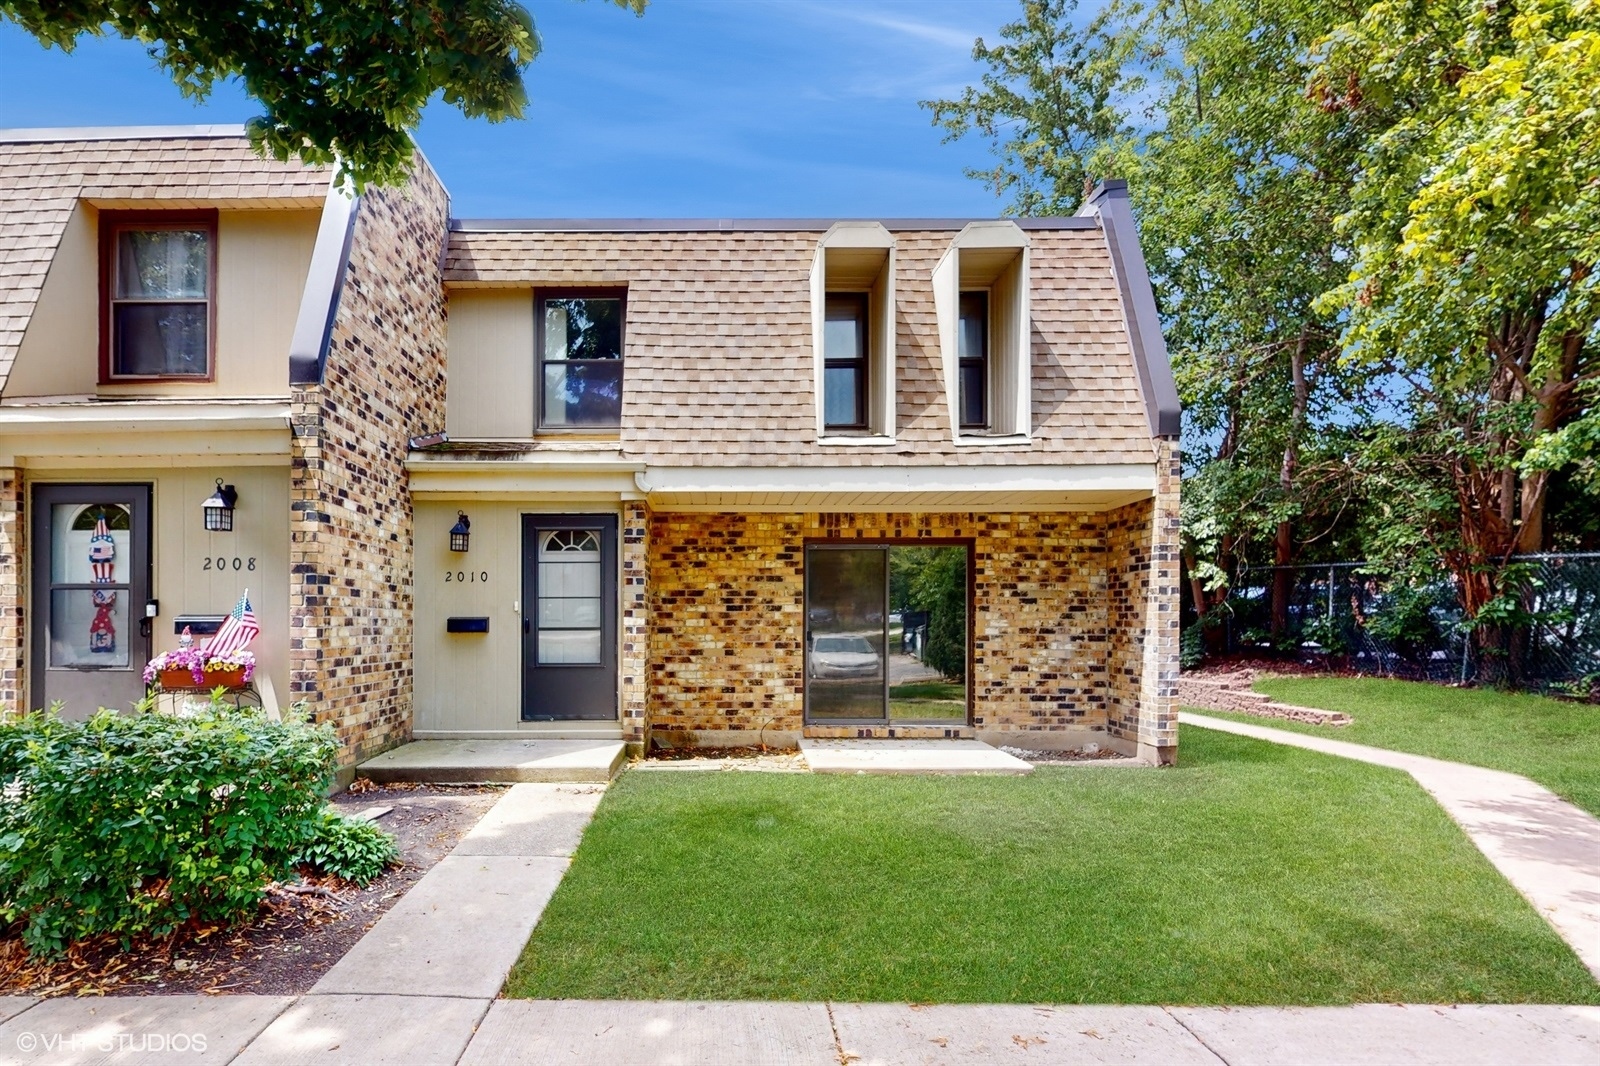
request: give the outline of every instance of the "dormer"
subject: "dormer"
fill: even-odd
[[[1016,222],[1001,220],[970,223],[954,238],[932,275],[948,413],[954,440],[959,445],[1012,444],[1028,441],[1031,431],[1031,333],[1029,309],[1029,241]]]
[[[894,237],[878,222],[848,221],[834,224],[819,241],[811,272],[811,308],[817,406],[817,433],[820,444],[893,444],[895,432],[895,342]]]

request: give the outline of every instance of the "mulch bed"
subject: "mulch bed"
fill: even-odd
[[[393,807],[376,822],[397,839],[402,861],[364,888],[330,877],[305,877],[293,884],[272,886],[254,922],[233,927],[218,925],[182,929],[163,939],[138,942],[125,952],[115,937],[100,938],[75,944],[63,959],[45,963],[29,959],[15,928],[0,936],[0,994],[48,996],[86,995],[249,994],[291,995],[304,993],[343,956],[380,917],[460,840],[504,792],[503,788],[398,784],[379,786],[362,779],[331,802],[350,814],[376,807]]]
[[[704,770],[727,771],[804,772],[809,770],[799,750],[757,746],[712,747],[653,747],[646,758],[633,764],[633,768],[652,770]]]
[[[1042,750],[1024,749],[1008,746],[1001,746],[1000,750],[1034,764],[1049,764],[1091,762],[1109,760],[1123,760],[1131,758],[1124,753],[1108,747],[1101,747],[1094,751],[1081,749],[1059,750]]]

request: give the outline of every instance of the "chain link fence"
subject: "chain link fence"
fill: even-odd
[[[1225,650],[1232,653],[1296,651],[1304,657],[1324,659],[1330,666],[1409,679],[1457,682],[1477,681],[1483,671],[1464,617],[1455,580],[1448,573],[1422,585],[1394,581],[1364,563],[1349,562],[1285,568],[1293,575],[1286,633],[1275,640],[1271,633],[1272,588],[1278,567],[1253,568],[1240,572],[1215,620]],[[1529,688],[1590,696],[1600,689],[1600,553],[1516,556],[1510,571],[1522,591],[1522,606],[1529,623],[1521,634],[1525,683]]]

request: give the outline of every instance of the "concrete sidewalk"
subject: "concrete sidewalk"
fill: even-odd
[[[1182,711],[1182,723],[1404,770],[1429,792],[1506,879],[1534,906],[1600,980],[1600,820],[1555,795],[1545,788],[1519,775]]]
[[[1551,1006],[1365,1006],[1308,1008],[1169,1008],[1138,1006],[943,1005],[732,1002],[496,1001],[486,1009],[479,999],[320,995],[298,997],[111,997],[101,1000],[0,1000],[0,1064],[295,1063],[357,1062],[492,1066],[646,1066],[711,1063],[721,1066],[952,1066],[1156,1063],[1213,1066],[1376,1064],[1467,1066],[1508,1063],[1600,1064],[1600,1008]]]

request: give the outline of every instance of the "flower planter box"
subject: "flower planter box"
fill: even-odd
[[[158,672],[157,679],[160,686],[165,691],[185,690],[196,691],[210,691],[220,686],[232,690],[245,688],[244,667],[232,667],[223,669],[205,671],[204,682],[196,685],[192,672],[186,669],[165,669]]]

